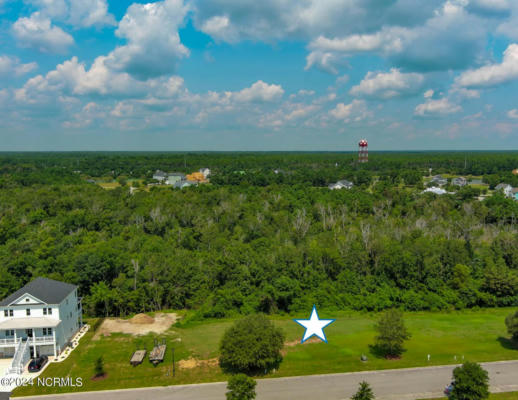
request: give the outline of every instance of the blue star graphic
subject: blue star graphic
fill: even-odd
[[[302,326],[306,329],[303,337],[300,343],[303,343],[307,340],[313,336],[316,336],[326,343],[327,343],[327,339],[323,330],[328,325],[335,321],[335,319],[324,320],[319,318],[315,305],[313,305],[313,309],[310,318],[306,320],[294,319],[295,322]]]

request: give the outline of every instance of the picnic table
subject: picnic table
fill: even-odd
[[[145,358],[147,351],[145,350],[136,350],[133,354],[130,361],[130,364],[134,366],[141,364]]]
[[[159,343],[155,342],[155,345],[152,351],[150,352],[149,359],[155,366],[159,363],[163,361],[165,356],[167,345],[166,347],[165,340],[163,340],[162,344],[157,344]]]

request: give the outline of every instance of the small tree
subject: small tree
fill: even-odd
[[[375,398],[374,394],[371,387],[370,386],[367,382],[363,381],[364,382],[361,382],[358,390],[355,395],[350,399],[352,400],[374,400]]]
[[[449,396],[449,400],[483,400],[489,398],[489,378],[488,374],[479,364],[471,362],[466,362],[460,367],[455,368],[453,372],[454,384],[451,392]]]
[[[513,336],[512,337],[513,339],[518,341],[518,310],[517,312],[512,314],[508,315],[505,321],[507,327],[508,333]]]
[[[226,398],[228,400],[251,400],[255,399],[256,395],[255,388],[257,383],[254,379],[249,377],[244,374],[238,374],[230,377],[229,381],[228,379]]]
[[[403,319],[403,315],[400,311],[392,309],[394,310],[389,310],[382,314],[382,315],[375,327],[378,333],[376,339],[375,346],[379,352],[383,354],[386,358],[400,356],[404,350],[403,345],[404,341],[409,339],[411,336],[407,330]]]
[[[105,374],[104,365],[104,361],[102,356],[100,356],[100,357],[96,359],[95,366],[95,376],[97,377],[104,376]]]
[[[282,360],[282,356],[280,352],[284,344],[284,335],[281,329],[274,326],[272,322],[262,314],[248,316],[238,321],[224,333],[220,346],[220,355],[219,362],[222,369],[229,372],[250,374],[257,373],[262,373],[278,366]]]

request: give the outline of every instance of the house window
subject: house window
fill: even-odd
[[[47,315],[47,308],[43,308],[43,315]]]
[[[43,308],[43,315],[52,315],[52,308]]]
[[[28,298],[25,299],[26,302],[30,302],[30,299]]]
[[[8,337],[14,337],[14,330],[6,330],[5,332],[5,336]]]
[[[26,309],[26,315],[29,316],[31,315],[31,310],[30,309]]]
[[[12,317],[14,313],[12,309],[10,309],[9,312],[9,316],[11,316]]]
[[[48,336],[52,335],[52,328],[43,328],[43,334],[44,336]]]
[[[8,310],[4,310],[4,316],[6,317],[10,316],[8,314]]]
[[[26,335],[31,338],[33,337],[33,330],[31,329],[26,329]]]
[[[52,315],[52,308],[48,308],[48,315]]]

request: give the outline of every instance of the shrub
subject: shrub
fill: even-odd
[[[275,325],[262,314],[248,316],[238,321],[224,333],[220,346],[220,355],[219,362],[222,369],[228,372],[252,374],[266,372],[278,366],[282,360],[280,351],[284,344],[284,335],[281,329],[274,326]]]
[[[460,367],[455,368],[453,372],[454,384],[451,392],[449,396],[449,400],[483,400],[489,398],[489,378],[488,374],[479,364],[471,362],[466,362]]]
[[[513,336],[511,337],[515,340],[518,340],[518,310],[517,312],[512,314],[508,315],[505,321],[507,327],[508,333]]]
[[[352,400],[374,400],[375,398],[374,394],[371,387],[370,386],[367,382],[363,381],[364,382],[361,382],[358,390],[355,395],[350,399]]]
[[[96,377],[104,376],[105,374],[104,365],[104,361],[102,356],[98,358],[97,357],[95,364],[95,369],[94,367]]]
[[[255,399],[256,395],[255,388],[257,383],[254,379],[249,377],[244,374],[238,374],[230,377],[229,381],[228,379],[226,398],[228,400],[251,400]]]
[[[403,319],[403,315],[400,311],[392,309],[384,312],[375,327],[379,334],[376,338],[375,347],[377,351],[387,358],[400,356],[404,350],[403,345],[404,341],[409,339],[411,336],[407,330]]]

